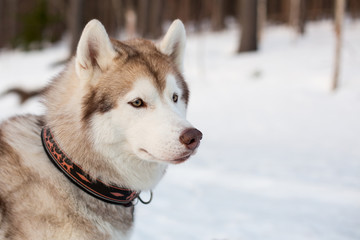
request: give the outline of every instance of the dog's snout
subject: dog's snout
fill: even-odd
[[[179,138],[180,142],[186,146],[189,150],[195,150],[199,145],[202,138],[202,133],[198,130],[194,128],[191,128],[184,130]]]

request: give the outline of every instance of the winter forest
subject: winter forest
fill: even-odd
[[[76,52],[76,47],[83,29],[88,21],[95,18],[102,22],[110,37],[122,40],[140,37],[158,41],[174,19],[181,19],[186,27],[187,38],[184,66],[184,76],[190,88],[190,99],[186,118],[203,132],[203,139],[197,153],[186,162],[169,167],[165,176],[155,189],[153,201],[149,205],[137,204],[135,212],[135,223],[131,239],[180,240],[360,240],[360,1],[356,0],[106,0],[0,0],[0,122],[17,115],[30,113],[40,115],[45,112],[39,96],[52,78],[57,75]]]

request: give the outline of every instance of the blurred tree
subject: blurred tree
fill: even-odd
[[[334,14],[333,15],[334,3],[336,1],[332,0],[317,0],[313,1],[308,1],[306,2],[307,12],[307,16],[309,20],[317,20],[325,18],[333,18]]]
[[[83,22],[84,0],[71,0],[70,3],[68,14],[68,26],[71,38],[70,47],[70,54],[69,58],[74,55],[75,55],[78,41],[79,41],[82,32]]]
[[[290,12],[289,9],[290,11],[290,6],[291,0],[281,0],[281,10],[280,14],[281,12],[280,18],[281,16],[281,22],[283,22],[288,23],[289,19]]]
[[[336,45],[334,71],[334,75],[331,88],[337,89],[340,68],[341,38],[341,22],[346,9],[354,19],[360,17],[360,0],[346,0],[349,8],[345,9],[345,0],[214,0],[108,0],[102,1],[92,0],[0,0],[0,48],[24,46],[23,48],[41,47],[42,41],[49,41],[54,42],[60,39],[68,31],[72,37],[69,45],[71,55],[75,53],[79,37],[86,22],[96,17],[103,23],[110,35],[113,35],[125,26],[128,38],[136,35],[143,37],[158,38],[162,33],[162,24],[166,21],[170,21],[176,18],[180,18],[186,24],[193,26],[193,31],[201,31],[203,26],[210,26],[202,23],[210,23],[211,28],[216,31],[224,28],[226,17],[236,17],[241,25],[241,36],[238,46],[238,52],[253,51],[257,49],[262,30],[268,21],[274,24],[286,24],[291,23],[302,34],[305,30],[306,20],[316,20],[326,18],[333,18],[333,12],[336,8]],[[21,95],[25,96],[20,90],[16,92]],[[26,96],[33,96],[34,92]]]
[[[258,12],[257,4],[258,0],[239,0],[239,11],[238,13],[240,14],[241,36],[238,52],[256,51],[258,47],[257,28],[257,10]]]
[[[267,11],[268,19],[275,23],[278,23],[287,22],[287,19],[284,13],[284,12],[288,11],[288,9],[284,9],[285,4],[283,2],[289,0],[268,0],[267,3]]]
[[[191,6],[193,6],[194,5],[196,1],[188,0],[183,0],[181,5],[179,2],[175,0],[173,3],[173,4],[177,10],[176,12],[175,10],[176,16],[176,17],[181,19],[185,22],[183,23],[189,23],[189,22],[191,19]]]
[[[47,31],[52,28],[55,22],[59,21],[58,17],[51,14],[48,10],[48,1],[44,0],[37,0],[35,4],[30,8],[31,10],[19,16],[22,24],[19,29],[15,21],[15,26],[11,26],[13,31],[18,32],[12,40],[13,47],[21,47],[25,50],[28,50],[36,48],[41,48],[44,41],[53,41],[58,40],[51,36],[51,31]],[[12,1],[15,3],[16,1]]]
[[[347,1],[348,7],[348,11],[349,9],[352,18],[358,18],[360,17],[360,13],[359,8],[360,10],[360,1],[358,0],[349,0]]]
[[[56,42],[60,40],[63,36],[63,34],[66,30],[66,23],[65,18],[66,20],[65,14],[67,10],[67,2],[62,0],[47,0],[47,8],[48,16],[49,14],[51,20],[48,25],[44,31],[44,35],[48,38],[51,43]]]
[[[124,9],[124,5],[123,1],[119,0],[111,0],[112,8],[115,14],[115,20],[117,27],[118,28],[119,28],[124,25],[124,16],[125,14],[123,10]]]
[[[136,25],[137,35],[141,37],[158,38],[162,33],[162,24],[166,21],[170,21],[176,18],[182,19],[185,24],[193,26],[193,30],[200,31],[202,26],[209,27],[209,23],[212,30],[216,31],[225,28],[225,18],[241,16],[240,10],[241,0],[117,0],[108,0],[102,1],[92,0],[0,0],[0,47],[11,47],[26,46],[23,48],[41,47],[43,41],[54,42],[62,38],[63,34],[69,31],[73,39],[70,44],[71,53],[75,52],[77,42],[83,26],[91,19],[96,18],[102,22],[111,36],[117,34],[122,27],[126,27],[129,36],[135,36],[134,25]],[[292,24],[300,34],[304,32],[306,19],[315,20],[326,18],[333,18],[334,0],[258,0],[258,22],[258,31],[257,35],[260,39],[261,31],[268,21],[274,24]],[[348,0],[348,11],[352,17],[360,17],[360,0]],[[245,27],[246,20],[244,20],[244,31],[249,28]],[[245,10],[245,15],[251,13]]]
[[[258,0],[258,25],[257,34],[258,42],[260,42],[262,35],[263,29],[265,28],[267,19],[267,0]]]
[[[298,21],[298,28],[297,28],[299,33],[303,35],[305,32],[306,16],[306,0],[298,0],[300,1]]]
[[[150,38],[159,38],[162,33],[162,29],[161,25],[163,18],[162,12],[163,2],[162,0],[154,0],[150,1],[146,0],[139,0],[138,3],[137,20],[138,18],[138,32],[140,36]]]
[[[18,11],[18,1],[16,0],[10,1],[12,0],[7,0],[8,8],[9,12],[8,10],[9,18],[8,27],[9,33],[8,31],[9,37],[13,42],[16,37],[17,29],[17,23],[18,19],[17,15]],[[15,45],[14,43],[13,45]]]
[[[134,9],[135,8],[132,0],[127,0],[126,3],[125,10],[124,8],[125,14],[124,13],[125,21],[125,29],[127,36],[127,38],[134,38],[136,35],[136,30],[137,18],[136,13]]]
[[[224,29],[225,27],[225,14],[226,5],[225,7],[226,1],[224,0],[212,0],[211,20],[211,24],[213,32],[214,31],[219,31]]]
[[[334,76],[333,74],[332,90],[334,90],[338,87],[339,77],[340,68],[341,56],[342,35],[342,27],[345,10],[345,4],[346,4],[345,0],[336,0],[335,11],[335,30],[336,40],[335,57]]]
[[[306,17],[305,12],[305,0],[292,0],[290,1],[289,18],[289,22],[291,26],[295,29],[296,33],[301,34],[301,35],[305,33],[305,23]]]
[[[149,20],[148,18],[149,25],[149,29],[147,37],[154,39],[159,38],[162,34],[163,8],[163,0],[152,0],[152,4],[150,9],[148,9],[149,13]]]

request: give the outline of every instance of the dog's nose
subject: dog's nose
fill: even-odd
[[[194,128],[191,128],[184,130],[179,138],[180,142],[186,146],[189,150],[195,150],[199,145],[202,138],[202,133],[198,130]]]

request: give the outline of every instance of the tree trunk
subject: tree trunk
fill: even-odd
[[[76,53],[76,48],[82,32],[83,19],[83,15],[82,15],[84,4],[84,0],[74,0],[70,1],[70,6],[68,20],[68,27],[71,35],[70,52],[70,57]]]
[[[240,0],[240,9],[239,14],[240,12],[241,34],[241,38],[240,45],[238,49],[238,52],[256,51],[258,47],[257,40],[257,0]]]
[[[342,35],[342,28],[343,20],[345,9],[345,0],[336,0],[335,7],[335,30],[336,42],[335,57],[334,76],[333,74],[332,90],[336,90],[338,88],[339,82],[340,65],[341,59],[341,55]]]
[[[290,7],[289,22],[291,26],[295,29],[295,32],[302,35],[305,31],[305,0],[291,0],[290,3]]]
[[[291,4],[289,0],[281,0],[281,22],[287,23],[289,19],[290,11],[289,12],[290,8],[290,4]]]
[[[211,11],[211,22],[212,30],[215,31],[220,31],[224,29],[225,27],[225,0],[212,0]]]
[[[8,40],[13,41],[14,41],[15,38],[18,30],[18,25],[17,21],[18,19],[17,15],[18,9],[18,1],[16,0],[9,0],[7,1],[8,5],[8,17],[9,21],[8,23],[8,27],[9,33],[8,31],[9,36]]]
[[[152,38],[155,39],[161,36],[162,32],[162,11],[163,1],[161,0],[152,0],[151,2],[151,6],[149,11],[150,15],[148,20],[149,22],[149,33],[146,37]]]
[[[304,35],[305,31],[306,17],[306,0],[300,0],[300,10],[298,26],[299,26],[298,30],[301,35]]]
[[[299,11],[300,7],[300,0],[290,0],[289,23],[292,26],[296,29],[297,29],[300,13]]]
[[[138,17],[137,26],[138,30],[138,34],[142,37],[146,36],[148,33],[148,19],[149,19],[148,15],[149,10],[148,12],[149,3],[148,0],[139,0],[138,3],[137,15]]]
[[[3,28],[4,22],[3,11],[4,7],[3,4],[4,6],[3,0],[0,0],[0,24],[1,22],[0,27],[0,32],[2,32],[2,34],[0,36],[0,47],[1,49],[6,41],[5,40],[6,36],[4,36],[6,33]]]
[[[132,0],[127,0],[126,2],[125,15],[124,13],[125,19],[125,29],[126,35],[128,39],[133,38],[136,36],[136,31],[137,21],[138,17],[137,17],[134,5]]]
[[[260,42],[261,41],[263,29],[265,28],[267,19],[267,0],[259,0],[258,5],[258,25],[257,34],[258,42]]]
[[[123,12],[124,5],[122,1],[123,0],[111,0],[113,10],[115,17],[114,15],[116,26],[116,32],[119,33],[124,24],[123,25],[124,20],[123,22],[124,17],[123,19],[124,10]]]

